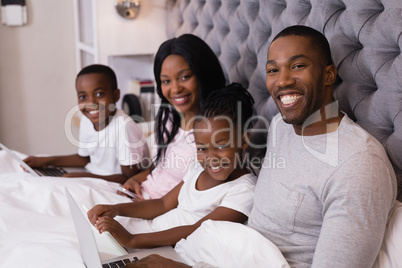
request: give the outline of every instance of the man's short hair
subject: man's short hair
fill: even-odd
[[[325,58],[325,65],[329,65],[333,64],[330,47],[328,41],[324,35],[320,32],[314,29],[307,26],[299,25],[295,25],[286,28],[276,35],[271,43],[277,39],[281,37],[292,36],[292,35],[305,37],[310,39],[312,47],[321,55],[324,60]]]

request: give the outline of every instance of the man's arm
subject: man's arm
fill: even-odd
[[[357,154],[341,167],[331,178],[323,192],[323,223],[314,256],[312,267],[372,267],[381,246],[390,211],[394,203],[395,197],[395,178],[387,165],[378,156],[371,154]]]

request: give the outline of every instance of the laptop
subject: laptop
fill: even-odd
[[[10,156],[16,160],[27,172],[34,176],[45,176],[60,177],[65,174],[67,173],[76,172],[87,172],[85,168],[83,167],[62,167],[64,168],[59,167],[37,168],[32,168],[25,163],[22,159],[11,150],[7,147],[4,144],[0,143],[0,148],[7,152]]]
[[[128,263],[135,262],[138,260],[151,254],[158,254],[162,256],[176,261],[183,262],[183,260],[176,252],[173,248],[169,246],[143,250],[139,250],[133,253],[128,254],[126,250],[116,241],[110,233],[106,232],[99,234],[89,221],[86,215],[84,215],[67,188],[65,190],[71,213],[78,238],[81,254],[84,262],[87,268],[112,267],[123,267]],[[99,247],[105,248],[109,248],[111,252],[105,252],[99,251]],[[109,258],[104,257],[111,257],[103,253],[109,253],[109,255],[115,255],[115,257]],[[99,236],[100,239],[95,239],[95,235]],[[98,242],[102,241],[103,245]],[[108,246],[104,244],[108,242]]]

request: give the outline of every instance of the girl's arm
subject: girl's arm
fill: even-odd
[[[110,217],[112,218],[118,215],[121,216],[132,217],[146,219],[152,219],[169,211],[177,207],[178,203],[178,196],[183,183],[181,182],[163,197],[159,199],[145,200],[138,202],[117,204],[115,205],[98,205],[88,211],[88,217],[91,223],[96,226],[101,231],[101,228],[98,227],[101,222],[103,217]]]
[[[201,219],[193,225],[189,225],[177,227],[163,231],[157,232],[132,235],[127,232],[123,227],[116,222],[112,224],[110,222],[110,218],[104,221],[108,221],[110,228],[106,227],[106,225],[100,224],[101,231],[108,231],[124,246],[134,248],[149,248],[161,246],[173,246],[183,238],[185,238],[197,229],[201,224],[203,222],[208,219],[220,221],[229,221],[243,223],[247,220],[248,217],[242,213],[225,207],[218,207],[212,212]]]

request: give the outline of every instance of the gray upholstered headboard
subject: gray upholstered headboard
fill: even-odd
[[[185,33],[192,33],[201,37],[208,43],[218,56],[230,82],[238,82],[246,86],[255,98],[257,113],[271,119],[278,111],[265,86],[265,68],[267,49],[272,38],[285,27],[296,24],[308,25],[324,33],[330,42],[334,61],[342,81],[335,89],[335,97],[343,111],[380,141],[386,149],[400,179],[402,179],[402,11],[402,0],[195,0],[169,0],[168,4],[167,29],[169,38]]]

